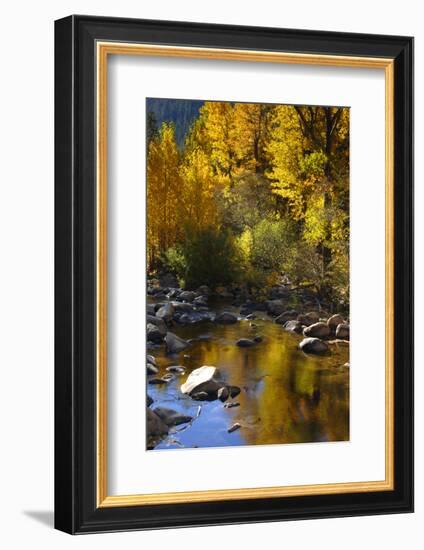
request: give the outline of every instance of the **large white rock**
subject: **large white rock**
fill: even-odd
[[[181,387],[182,393],[186,394],[190,394],[196,389],[200,386],[205,386],[211,382],[215,387],[215,381],[217,386],[219,385],[219,380],[215,380],[219,378],[219,373],[218,369],[214,366],[203,366],[196,369],[191,372],[186,381]],[[221,386],[225,385],[221,383]]]

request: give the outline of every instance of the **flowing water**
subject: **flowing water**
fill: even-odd
[[[154,449],[232,446],[337,441],[349,440],[349,366],[344,366],[349,360],[349,347],[345,344],[331,344],[329,353],[322,356],[306,355],[297,348],[302,337],[287,332],[264,314],[258,313],[258,318],[253,321],[242,319],[235,325],[221,325],[209,322],[174,327],[172,331],[184,339],[195,339],[191,346],[179,354],[167,356],[163,346],[147,352],[155,356],[160,376],[165,375],[167,366],[180,365],[186,367],[186,372],[165,385],[147,385],[147,391],[155,403],[150,407],[163,406],[196,418],[191,424],[177,426],[164,438],[154,445]],[[241,387],[241,393],[231,401],[240,405],[227,409],[221,401],[195,401],[181,393],[180,388],[192,370],[204,365],[216,366],[220,371],[226,383]],[[240,348],[235,343],[240,338],[252,338],[259,334],[264,340],[252,348]],[[227,430],[236,422],[242,426],[231,434]]]

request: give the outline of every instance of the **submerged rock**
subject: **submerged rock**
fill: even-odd
[[[284,329],[289,332],[300,334],[301,334],[303,330],[303,326],[301,322],[297,320],[289,320],[291,321],[287,321],[284,325]]]
[[[168,354],[178,353],[186,348],[190,345],[186,341],[171,332],[167,332],[165,338],[165,342]]]
[[[231,433],[241,428],[241,424],[237,422],[227,429],[228,433]]]
[[[233,324],[237,322],[237,317],[234,313],[228,312],[224,312],[217,314],[215,318],[215,322],[221,324]]]
[[[178,319],[179,324],[192,324],[201,322],[206,321],[213,321],[215,317],[214,318],[214,314],[206,310],[207,311],[193,311],[189,313],[183,313]]]
[[[169,429],[167,425],[155,412],[150,409],[146,407],[147,429],[147,435],[151,437],[152,436],[159,436],[168,435]]]
[[[155,385],[159,385],[166,384],[171,380],[169,380],[164,377],[160,378],[153,378],[148,381],[148,384]]]
[[[275,323],[282,324],[284,325],[287,321],[294,320],[298,317],[298,312],[294,310],[288,310],[290,311],[286,311],[281,314],[275,319]]]
[[[315,353],[319,354],[328,351],[328,345],[323,341],[318,338],[309,337],[302,340],[299,345],[299,348],[306,353]]]
[[[249,347],[257,345],[255,344],[257,343],[253,340],[252,340],[245,338],[240,338],[236,343],[237,346],[242,347]]]
[[[186,369],[185,368],[184,366],[174,365],[166,367],[166,370],[171,373],[182,374],[184,373]]]
[[[190,422],[194,418],[191,416],[185,415],[174,410],[163,407],[157,407],[152,411],[169,427],[174,426]]]
[[[238,402],[229,402],[224,404],[224,408],[231,408],[240,406],[240,403]]]
[[[153,375],[158,373],[159,371],[158,367],[148,362],[146,365],[146,369],[147,375]]]
[[[317,322],[307,327],[303,330],[303,334],[308,337],[325,338],[329,336],[330,336],[330,329],[328,325],[326,323],[322,322]]]

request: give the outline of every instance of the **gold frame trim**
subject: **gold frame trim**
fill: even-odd
[[[112,507],[230,500],[349,493],[394,490],[394,267],[394,59],[357,57],[224,49],[170,46],[115,42],[104,42],[98,41],[96,45],[97,63],[97,256],[97,336],[96,349],[97,371],[97,507]],[[163,493],[108,496],[107,491],[107,61],[109,55],[135,55],[240,61],[362,68],[385,69],[385,92],[386,156],[385,160],[386,198],[385,210],[386,218],[386,246],[385,250],[386,284],[386,364],[385,387],[386,402],[385,459],[385,480],[377,481],[236,489],[170,493]]]

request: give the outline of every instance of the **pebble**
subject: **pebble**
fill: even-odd
[[[227,431],[229,432],[227,433],[231,433],[241,428],[241,425],[238,423],[234,423]]]

